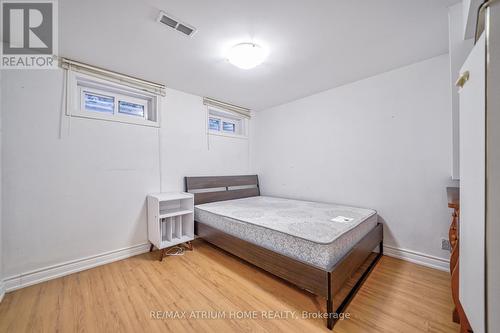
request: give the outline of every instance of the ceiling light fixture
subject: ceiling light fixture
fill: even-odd
[[[256,44],[252,43],[241,43],[232,47],[229,51],[227,57],[228,61],[235,66],[242,69],[250,69],[255,67],[263,62],[267,56],[267,52],[263,48]]]

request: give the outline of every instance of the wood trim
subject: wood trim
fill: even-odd
[[[231,190],[211,192],[193,193],[194,197],[194,203],[195,205],[213,202],[230,200],[250,197],[259,196],[259,188],[247,188],[245,189]]]
[[[194,205],[243,198],[251,197],[260,195],[259,183],[257,175],[242,175],[240,176],[222,176],[200,177],[185,177],[185,191],[194,194]],[[231,188],[240,186],[255,186],[250,188],[236,189]],[[209,190],[202,192],[192,192],[196,190]],[[214,191],[209,191],[210,189],[214,189]],[[220,190],[222,188],[226,190]]]
[[[199,177],[185,177],[187,191],[199,189],[215,188],[236,186],[255,185],[259,185],[257,175],[240,175],[238,176],[221,176]]]
[[[451,283],[451,288],[452,298],[455,305],[452,314],[452,320],[456,323],[460,323],[460,332],[465,333],[472,332],[469,321],[468,320],[459,298],[459,229],[460,207],[460,187],[447,187],[448,207],[453,209],[452,220],[449,230],[449,239],[451,247],[450,265]]]
[[[222,249],[263,269],[300,287],[320,296],[328,297],[328,272],[315,267],[290,258],[233,236],[202,223],[195,222],[196,232],[198,236]]]

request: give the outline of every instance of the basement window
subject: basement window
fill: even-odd
[[[159,96],[149,92],[116,82],[107,80],[103,78],[77,72],[70,72],[68,76],[67,89],[68,98],[67,115],[72,116],[140,125],[159,127],[159,121],[158,117],[159,109]]]
[[[247,123],[248,119],[246,117],[230,112],[212,107],[208,107],[208,128],[209,134],[237,137],[246,138],[247,136]]]

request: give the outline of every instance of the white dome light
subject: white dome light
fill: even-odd
[[[227,57],[228,61],[232,64],[242,69],[249,69],[255,67],[263,62],[267,56],[267,52],[262,48],[258,45],[253,43],[243,43],[233,46],[229,51]]]

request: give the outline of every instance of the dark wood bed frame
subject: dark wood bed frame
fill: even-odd
[[[195,231],[196,235],[218,247],[262,269],[316,295],[326,298],[327,318],[327,327],[331,329],[375,265],[383,254],[383,229],[380,223],[362,239],[337,263],[329,269],[325,270],[291,258],[238,238],[199,222],[195,220]],[[185,183],[186,191],[194,194],[194,205],[205,203],[251,197],[260,195],[258,175],[245,175],[242,176],[185,177]],[[379,245],[379,253],[371,252]]]

